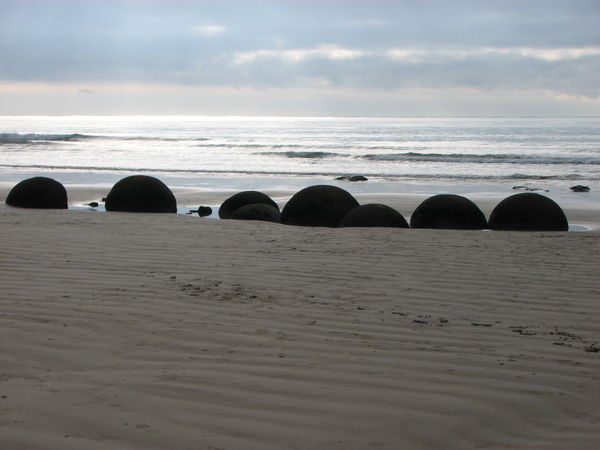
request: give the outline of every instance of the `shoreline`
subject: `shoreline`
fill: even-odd
[[[225,199],[238,192],[246,190],[258,190],[270,196],[282,208],[289,199],[300,189],[315,184],[329,184],[339,186],[352,194],[360,204],[373,203],[383,203],[397,210],[408,220],[416,207],[427,198],[440,193],[450,193],[464,196],[478,205],[487,218],[495,206],[504,198],[525,191],[512,189],[509,184],[449,183],[414,183],[351,182],[309,177],[294,178],[294,184],[284,185],[262,177],[257,179],[241,177],[228,189],[224,189],[220,186],[169,186],[176,198],[178,206],[178,214],[184,214],[200,206],[210,206],[214,212],[209,218],[218,218],[218,208]],[[564,190],[547,192],[541,187],[532,191],[549,197],[559,204],[567,216],[569,224],[579,228],[569,231],[600,231],[600,196],[597,192],[579,193]],[[65,184],[70,209],[78,210],[89,209],[87,204],[94,201],[100,203],[112,188],[111,184],[97,185]],[[0,202],[4,203],[6,196],[15,184],[4,181],[0,183]],[[100,211],[104,212],[101,205]]]

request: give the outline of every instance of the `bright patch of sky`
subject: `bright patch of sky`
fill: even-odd
[[[214,36],[222,33],[226,31],[225,27],[221,25],[209,24],[204,25],[199,25],[194,27],[193,30],[198,33],[202,35],[210,37],[210,36]]]
[[[367,0],[205,0],[0,0],[0,113],[124,113],[366,115],[600,115],[600,3],[596,0],[547,1],[475,0],[437,1]]]

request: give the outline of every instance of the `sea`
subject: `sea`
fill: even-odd
[[[348,118],[326,117],[215,117],[193,116],[0,116],[0,183],[8,186],[31,176],[49,176],[66,185],[109,187],[120,179],[133,174],[155,175],[169,186],[209,191],[273,190],[294,191],[313,184],[335,184],[353,193],[402,193],[420,195],[451,193],[469,196],[507,196],[519,191],[538,191],[560,202],[577,202],[585,206],[600,206],[600,118]],[[362,174],[368,181],[352,182],[335,178]],[[570,188],[576,185],[588,186],[590,193],[573,192]]]

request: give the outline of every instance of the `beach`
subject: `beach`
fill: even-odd
[[[598,209],[561,203],[571,223],[586,224],[589,232],[503,232],[411,229],[294,227],[262,222],[202,219],[179,214],[106,213],[88,210],[29,210],[5,206],[6,190],[1,191],[0,221],[2,228],[0,339],[0,447],[13,449],[146,448],[258,449],[471,448],[597,448],[600,438],[600,283]],[[356,196],[361,203],[378,201],[394,207],[408,218],[420,196],[366,193]],[[86,201],[102,192],[69,189],[70,202]],[[498,198],[475,199],[487,216]],[[179,203],[192,203],[185,190],[175,191]],[[227,193],[215,194],[205,203],[219,204]],[[284,199],[287,192],[268,192]]]
[[[600,0],[572,2],[306,1],[154,1],[0,0],[0,450],[462,450],[467,449],[600,450],[600,33]]]

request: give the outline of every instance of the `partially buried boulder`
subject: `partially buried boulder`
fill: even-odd
[[[59,182],[53,179],[45,177],[34,177],[22,181],[13,187],[6,198],[6,204],[13,206],[27,208],[52,209],[68,209],[67,193],[63,185]]]
[[[176,200],[170,189],[161,181],[154,177],[142,175],[136,175],[127,177],[117,182],[113,187],[106,198],[105,205],[107,211],[137,212],[152,213],[177,213],[177,207]]]
[[[279,209],[268,204],[260,203],[255,204],[245,205],[233,211],[231,219],[242,220],[252,220],[265,221],[279,223],[280,221],[280,213]]]
[[[329,185],[315,185],[301,190],[290,199],[285,206],[281,214],[281,222],[288,225],[311,226],[337,227],[341,219],[345,216],[347,212],[359,206],[355,198],[348,192],[338,187]]]
[[[228,219],[232,218],[232,214],[238,209],[246,205],[257,204],[266,204],[271,206],[279,211],[278,205],[267,195],[258,191],[242,191],[230,197],[223,202],[219,209],[219,217],[222,219]]]
[[[212,208],[207,206],[199,206],[197,210],[198,215],[201,217],[206,217],[211,215],[212,213]]]
[[[404,217],[396,210],[386,205],[380,204],[366,204],[356,207],[348,212],[339,223],[339,227],[393,227],[408,228],[408,224]]]
[[[508,197],[500,202],[494,209],[491,214],[489,220],[489,227],[494,230],[539,231],[568,231],[568,221],[563,211],[558,204],[549,198],[536,193],[522,193]]]
[[[452,194],[440,194],[429,198],[424,201],[416,208],[411,217],[410,226],[414,228],[453,229],[483,229],[487,227],[487,222],[483,213],[475,203],[464,197]]]

